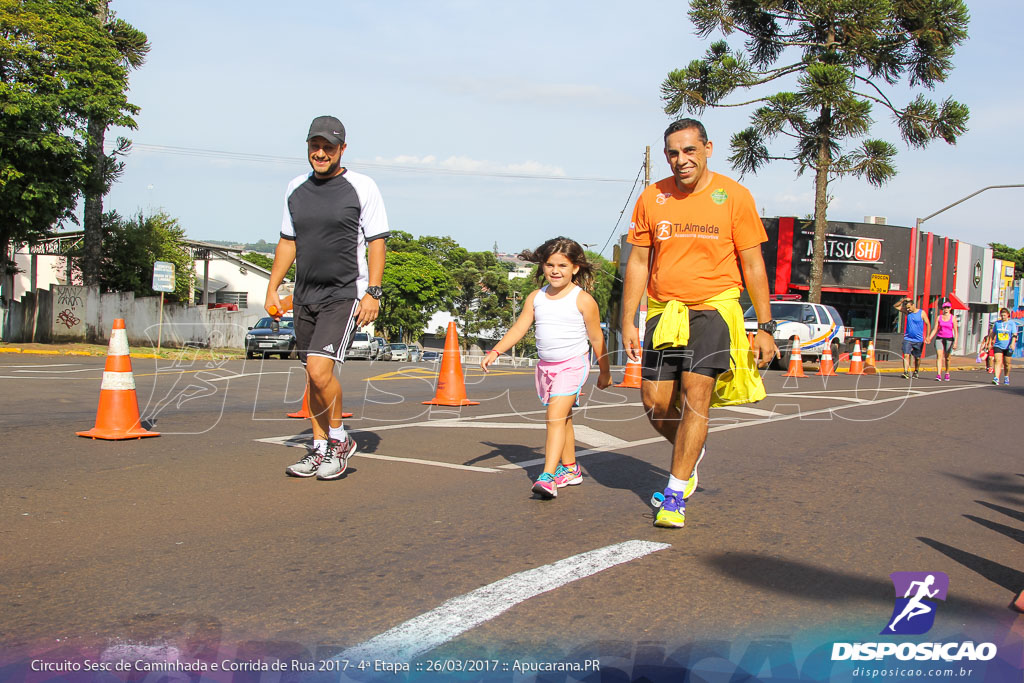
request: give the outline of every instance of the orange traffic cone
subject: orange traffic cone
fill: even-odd
[[[640,361],[627,360],[626,368],[622,382],[613,386],[621,388],[632,388],[637,389],[641,388],[642,379],[641,376],[641,365]]]
[[[438,377],[436,396],[433,400],[421,402],[425,405],[460,406],[479,405],[479,402],[470,401],[467,397],[458,345],[458,339],[454,322],[449,322],[447,329],[445,346],[443,352],[441,365]]]
[[[116,319],[113,324],[103,376],[95,426],[92,430],[75,433],[80,436],[96,439],[117,440],[159,436],[159,433],[146,430],[140,424],[140,418],[134,378],[132,370],[124,319]]]
[[[794,341],[791,351],[791,355],[787,372],[782,375],[784,377],[795,377],[802,378],[807,376],[804,373],[801,352],[800,340],[797,336]]]
[[[875,355],[875,350],[873,340],[869,340],[868,343],[867,355],[865,363],[865,374],[874,374],[877,372]]]
[[[820,359],[820,367],[819,372],[815,375],[822,376],[836,376],[830,345],[826,344]]]
[[[1016,597],[1013,603],[1013,606],[1017,611],[1024,612],[1024,590],[1022,590]]]
[[[301,410],[296,412],[287,414],[287,417],[292,418],[308,419],[312,417],[312,414],[309,405],[309,396],[308,383],[304,392]],[[354,415],[351,413],[346,413],[342,412],[342,418],[349,418]]]
[[[855,345],[851,358],[851,364],[848,373],[850,375],[861,375],[865,374],[865,367],[862,358],[860,340],[856,338]]]

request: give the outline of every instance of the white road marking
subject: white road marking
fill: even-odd
[[[451,420],[433,420],[425,422],[378,427],[366,430],[375,432],[412,426],[428,428],[480,428],[526,430],[542,431],[546,429],[546,422],[513,423]],[[574,425],[574,433],[577,440],[594,447],[604,449],[617,447],[628,442],[585,425]]]
[[[744,414],[757,415],[764,417],[772,415],[773,411],[745,406],[722,406],[721,409],[733,412],[736,412]]]
[[[490,473],[498,473],[499,469],[449,463],[429,460],[391,456],[372,453],[357,452],[354,457],[396,462],[426,465],[452,469]],[[254,440],[259,442],[292,447],[304,448],[310,444],[308,435],[294,435],[282,437],[274,437]],[[357,430],[349,430],[349,434],[359,434]]]
[[[794,419],[823,419],[816,417],[836,413],[853,408],[862,408],[936,394],[983,388],[988,385],[969,385],[922,391],[905,390],[901,395],[872,401],[861,399],[856,402],[811,411],[801,410],[799,404],[777,404],[772,411],[736,406],[731,408],[754,415],[764,415],[760,418],[710,426],[709,433],[776,423]],[[666,443],[664,437],[656,436],[634,441],[625,441],[586,426],[574,426],[579,441],[590,444],[594,447],[576,452],[577,459],[588,455],[651,445]],[[436,420],[374,427],[364,430],[373,432],[414,427],[447,427],[456,428],[477,427],[538,430],[546,428],[544,423],[491,423],[477,421],[487,418],[499,417],[503,415],[489,415],[471,418]],[[360,457],[428,465],[453,469],[483,472],[498,472],[502,470],[525,469],[545,462],[543,457],[512,463],[503,464],[492,468],[454,464],[436,461],[371,454],[357,453]],[[259,442],[301,447],[307,446],[308,435],[293,435],[289,436],[255,439]],[[777,412],[780,407],[795,407],[797,412],[784,414]],[[508,416],[520,416],[525,413],[509,413]]]
[[[709,433],[775,423],[795,419],[805,419],[855,408],[859,408],[898,401],[907,400],[909,396],[899,396],[865,403],[857,403],[820,409],[813,411],[801,411],[791,414],[780,414],[776,412],[772,412],[763,419],[740,421],[734,423],[718,425],[709,427]],[[668,444],[662,436],[656,436],[631,442],[625,442],[615,447],[616,451],[655,444]],[[523,469],[544,463],[544,458],[540,458],[520,462],[498,465],[499,469]],[[913,396],[919,396],[981,388],[986,385],[970,385],[923,392]],[[606,449],[589,449],[576,452],[577,459],[595,453],[606,452]]]
[[[276,371],[272,371],[236,374],[204,380],[208,382],[214,382],[225,381],[244,377],[257,376],[276,374],[290,374],[290,372],[285,370],[280,370]],[[213,371],[213,369],[208,371]]]
[[[416,617],[337,655],[334,659],[340,661],[380,660],[396,662],[409,662],[455,638],[467,631],[500,615],[523,601],[612,567],[670,547],[670,544],[631,540],[573,556],[548,565],[517,573],[461,596],[449,600],[433,610]]]
[[[59,367],[65,367],[73,365],[78,365],[81,363],[55,363],[51,364],[22,364],[0,365],[0,368],[36,368]]]

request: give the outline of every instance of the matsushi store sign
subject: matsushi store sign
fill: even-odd
[[[882,248],[884,240],[836,234],[826,234],[824,261],[828,263],[842,263],[859,264],[882,263]],[[813,256],[813,231],[802,231],[808,238],[806,254],[800,260],[809,263]]]

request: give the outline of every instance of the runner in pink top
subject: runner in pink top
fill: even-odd
[[[937,368],[936,381],[950,381],[949,368],[949,361],[951,350],[955,346],[958,335],[958,325],[956,317],[952,312],[952,307],[950,301],[945,301],[941,306],[941,311],[936,320],[936,324],[928,341],[936,340],[936,360]],[[945,372],[943,377],[943,367]]]

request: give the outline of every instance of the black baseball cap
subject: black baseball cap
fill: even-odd
[[[332,116],[319,116],[312,121],[307,137],[307,141],[318,136],[325,138],[329,142],[336,145],[340,145],[344,144],[346,135],[344,126],[340,120]]]

